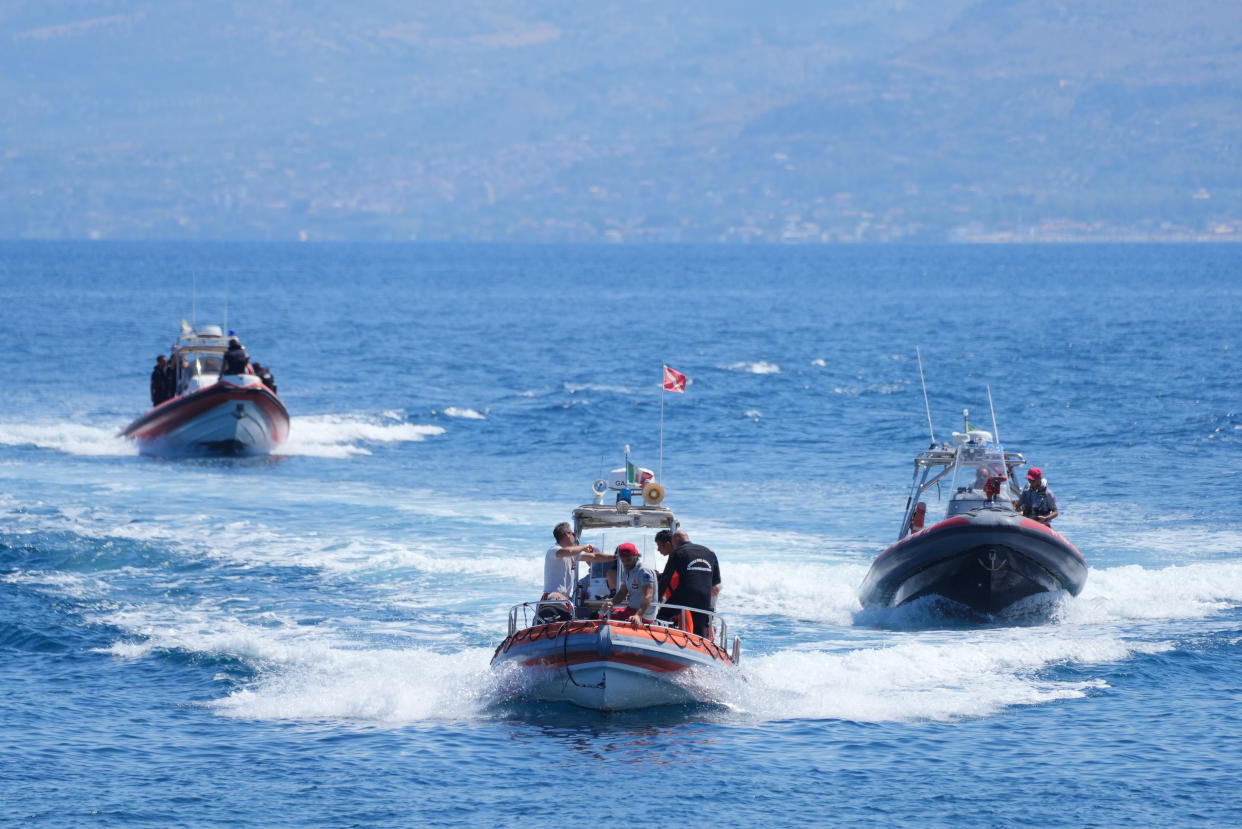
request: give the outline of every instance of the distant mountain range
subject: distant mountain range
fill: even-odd
[[[1242,240],[1242,2],[1138,0],[916,0],[607,2],[556,5],[532,0],[460,0],[456,3],[178,0],[13,0],[0,6],[0,238],[617,241],[801,241]]]

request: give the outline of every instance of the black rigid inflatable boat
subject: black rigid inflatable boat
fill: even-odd
[[[1046,523],[1024,516],[1014,508],[1020,492],[1013,480],[1015,469],[1027,463],[1020,453],[1006,452],[990,432],[970,427],[968,419],[965,432],[954,432],[952,443],[935,445],[916,456],[914,481],[898,540],[875,559],[859,591],[864,608],[894,607],[928,596],[940,596],[983,614],[995,615],[1030,596],[1061,591],[1075,597],[1082,591],[1088,573],[1083,554]],[[944,519],[924,527],[927,495],[931,489],[949,494]]]

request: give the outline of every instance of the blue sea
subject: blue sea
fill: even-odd
[[[0,255],[0,609],[0,825],[48,827],[767,826],[1239,826],[1242,815],[1242,248],[1228,246],[1018,246],[696,247],[3,243]],[[745,642],[739,676],[714,688],[715,705],[610,714],[504,699],[488,666],[513,604],[538,597],[551,527],[589,499],[592,480],[623,463],[627,444],[637,465],[659,468],[669,504],[693,538],[718,552],[725,584],[718,608]],[[926,607],[865,614],[855,594],[872,558],[895,539],[917,452],[930,442],[915,348],[922,351],[934,428],[941,439],[969,418],[990,428],[989,386],[1001,439],[1043,469],[1062,507],[1056,527],[1085,554],[1091,570],[1082,595],[1060,601],[1046,622],[960,620]],[[148,372],[185,320],[229,326],[273,373],[292,416],[291,442],[273,459],[172,461],[143,457],[116,433],[148,408]],[[690,377],[686,394],[664,394],[661,456],[661,364]]]

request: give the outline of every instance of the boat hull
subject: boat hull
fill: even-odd
[[[696,635],[654,625],[632,626],[627,622],[571,621],[536,626],[513,632],[497,649],[491,663],[494,669],[514,671],[507,677],[513,697],[544,702],[563,702],[599,711],[618,711],[660,706],[712,702],[704,688],[689,680],[690,669],[729,670],[735,666],[728,654],[712,641]]]
[[[202,389],[171,399],[154,408],[127,426],[121,435],[134,439],[143,454],[171,457],[235,456],[267,455],[286,439],[289,431],[289,418],[286,408],[276,395],[260,383],[236,384],[226,379]]]
[[[941,521],[894,544],[876,558],[859,591],[864,607],[895,607],[930,595],[940,596],[983,614],[994,615],[1033,595],[1062,591],[1078,596],[1087,578],[1086,560],[1074,546],[1049,527],[1005,508],[983,508]]]

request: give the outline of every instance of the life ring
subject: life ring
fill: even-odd
[[[659,504],[663,501],[665,494],[664,488],[658,483],[653,481],[646,484],[642,490],[642,494],[645,504],[654,506]]]

